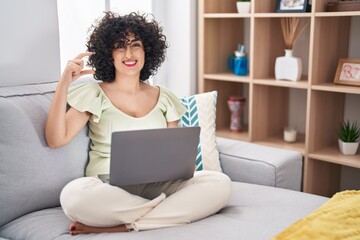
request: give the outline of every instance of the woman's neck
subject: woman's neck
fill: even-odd
[[[139,76],[131,76],[127,75],[125,76],[116,76],[114,81],[112,83],[113,87],[117,90],[125,91],[131,93],[132,93],[136,92],[140,90],[141,80],[140,82]]]

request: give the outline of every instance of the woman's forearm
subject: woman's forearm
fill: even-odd
[[[67,81],[60,80],[57,86],[52,103],[49,110],[47,119],[46,124],[45,133],[46,141],[50,147],[57,147],[63,145],[66,141],[66,119],[67,95],[69,84]]]

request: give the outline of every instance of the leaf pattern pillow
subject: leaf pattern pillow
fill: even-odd
[[[200,134],[200,141],[198,147],[198,152],[196,160],[196,171],[205,170],[222,171],[219,159],[219,153],[216,147],[216,131],[215,131],[217,91],[211,91],[213,92],[208,92],[180,98],[181,102],[187,110],[185,114],[182,117],[179,122],[179,127],[200,126],[201,129]]]

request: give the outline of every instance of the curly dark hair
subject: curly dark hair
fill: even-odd
[[[117,48],[129,44],[127,38],[132,35],[137,39],[142,41],[144,47],[145,57],[145,62],[140,74],[140,81],[145,81],[152,75],[156,74],[158,69],[165,59],[166,49],[169,47],[165,36],[162,32],[162,27],[152,18],[151,20],[147,19],[148,14],[140,14],[133,12],[127,15],[121,16],[118,14],[111,12],[105,12],[105,16],[90,27],[91,34],[86,45],[88,51],[95,53],[89,57],[88,65],[95,69],[94,78],[106,82],[112,82],[115,77],[115,72],[114,61],[112,55],[112,51]]]

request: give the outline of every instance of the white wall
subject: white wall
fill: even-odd
[[[109,10],[119,13],[121,15],[127,14],[131,12],[150,13],[152,12],[152,0],[108,0],[109,2]]]
[[[89,27],[93,24],[96,19],[102,16],[105,9],[105,1],[101,0],[57,0],[58,14],[59,21],[60,43],[61,53],[60,51],[61,63],[61,71],[64,69],[68,61],[68,60],[72,59],[80,53],[86,51],[86,47],[85,45],[87,40]]]
[[[0,26],[1,38],[0,51],[0,85],[4,86],[11,85],[56,81],[60,75],[60,62],[59,39],[56,0],[0,0]]]
[[[170,47],[167,52],[167,58],[164,64],[159,70],[158,74],[154,78],[154,83],[165,86],[173,91],[178,97],[193,94],[196,92],[197,79],[196,76],[197,67],[196,50],[196,40],[197,18],[196,14],[197,10],[197,1],[189,0],[184,0],[180,1],[176,0],[153,0],[153,13],[157,19],[164,28],[164,32],[170,44]]]

